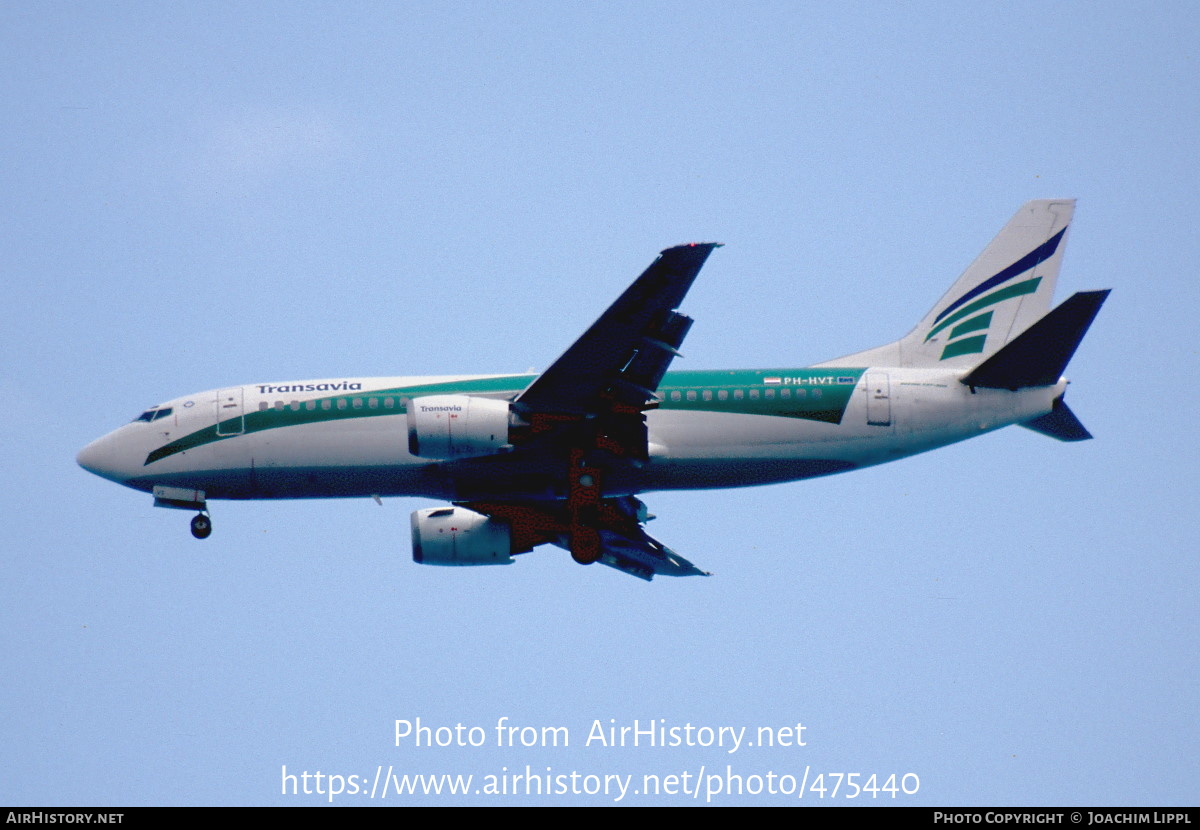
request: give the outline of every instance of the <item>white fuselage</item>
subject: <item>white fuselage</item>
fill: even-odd
[[[157,486],[200,490],[210,499],[296,498],[370,496],[422,496],[449,500],[562,497],[553,483],[562,476],[517,453],[500,452],[486,457],[444,461],[411,455],[404,410],[413,390],[465,388],[465,394],[510,400],[531,380],[530,376],[492,376],[357,378],[242,386],[204,392],[171,400],[87,446],[79,455],[81,466],[112,480],[149,493]],[[618,470],[605,483],[606,495],[622,495],[654,490],[734,487],[795,480],[873,465],[929,450],[1048,413],[1066,384],[1017,390],[969,389],[958,381],[964,372],[935,368],[827,369],[668,373],[659,390],[660,407],[648,412],[649,461]],[[839,402],[816,416],[819,400]]]

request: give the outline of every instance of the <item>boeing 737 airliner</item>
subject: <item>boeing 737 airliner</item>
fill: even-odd
[[[79,465],[100,476],[152,494],[156,505],[197,511],[190,528],[200,540],[210,535],[209,499],[424,496],[453,503],[411,514],[413,557],[418,564],[500,565],[547,542],[565,549],[581,564],[600,563],[641,578],[706,574],[644,531],[649,515],[636,494],[656,490],[731,487],[793,481],[896,460],[1015,423],[1066,442],[1092,437],[1064,403],[1064,370],[1109,291],[1080,292],[1050,309],[1074,204],[1070,199],[1027,202],[911,333],[893,343],[805,368],[667,372],[693,321],[677,311],[715,242],[669,247],[558,360],[540,375],[342,378],[235,386],[180,397],[146,410],[137,419],[88,445],[78,454]]]

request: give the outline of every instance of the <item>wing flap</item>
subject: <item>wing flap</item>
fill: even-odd
[[[602,547],[599,562],[613,568],[648,581],[655,575],[672,576],[710,576],[711,573],[701,570],[687,560],[639,529],[638,538],[631,538],[622,534],[605,531],[601,533]]]

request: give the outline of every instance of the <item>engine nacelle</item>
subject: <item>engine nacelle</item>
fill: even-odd
[[[472,457],[494,454],[509,444],[510,404],[506,401],[462,395],[421,396],[411,400],[406,408],[409,437],[409,452],[415,456],[442,459]]]
[[[411,515],[413,560],[420,564],[453,566],[499,565],[512,563],[511,550],[511,532],[508,525],[473,511],[458,506],[418,510]]]

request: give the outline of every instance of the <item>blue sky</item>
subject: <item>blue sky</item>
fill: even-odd
[[[0,6],[0,268],[9,311],[0,330],[0,378],[11,425],[2,449],[0,548],[5,568],[0,804],[322,804],[326,797],[281,795],[282,770],[367,777],[391,766],[397,773],[630,775],[851,773],[919,776],[916,795],[836,803],[1149,805],[1196,804],[1198,663],[1194,398],[1198,167],[1198,14],[1191,4],[475,3],[243,4],[41,3]],[[644,583],[546,549],[503,569],[427,569],[410,562],[407,515],[427,500],[213,503],[215,535],[202,544],[187,535],[187,516],[80,471],[73,458],[83,445],[162,399],[232,384],[321,377],[521,371],[547,365],[668,244],[721,240],[682,309],[696,319],[678,369],[804,365],[892,340],[909,330],[1024,200],[1079,198],[1058,290],[1114,289],[1070,368],[1070,404],[1097,440],[1065,446],[1019,428],[855,474],[763,489],[650,494],[654,534],[717,576]],[[592,723],[805,728],[806,747],[586,747]],[[484,747],[395,746],[396,719],[484,728]],[[391,799],[344,795],[333,803],[613,804],[612,795],[485,796]],[[568,727],[570,747],[496,747],[494,727],[501,717],[516,725]],[[720,794],[719,804],[810,803],[786,796]],[[685,796],[629,796],[622,803],[683,803]]]

